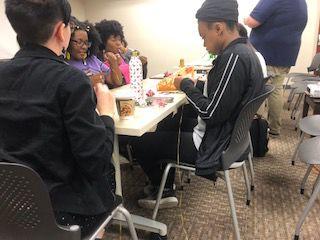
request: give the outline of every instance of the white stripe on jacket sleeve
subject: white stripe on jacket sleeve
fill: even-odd
[[[204,112],[194,101],[187,96],[188,101],[201,113],[205,115],[209,114],[207,117],[203,117],[204,119],[208,119],[212,116],[218,105],[223,95],[231,77],[239,57],[237,54],[235,57],[234,56],[234,54],[231,54],[224,70],[224,72],[221,78],[218,86],[210,103]],[[224,86],[223,89],[222,89],[218,99],[216,100],[216,97],[219,92],[221,87],[223,84],[224,82]],[[231,68],[227,78],[225,78],[225,76],[230,65],[231,62]],[[209,113],[209,110],[213,104],[214,102],[215,104],[215,105],[212,111]],[[234,57],[233,61],[232,60],[233,57]]]

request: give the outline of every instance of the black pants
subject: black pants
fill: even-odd
[[[156,132],[148,133],[145,134],[141,137],[132,142],[133,151],[138,162],[151,182],[155,186],[159,186],[160,184],[163,172],[168,162],[177,162],[178,137],[179,137],[178,132],[180,125],[181,114],[190,109],[186,107],[184,111],[180,110],[178,112],[174,117],[170,116],[165,119],[159,124]],[[197,157],[197,150],[194,145],[193,140],[193,128],[197,123],[197,119],[192,116],[191,118],[189,114],[185,114],[182,118],[180,138],[179,151],[180,156],[179,158],[180,162],[191,164],[194,164]],[[176,170],[172,169],[169,174],[166,184],[166,188],[172,188],[173,183]]]

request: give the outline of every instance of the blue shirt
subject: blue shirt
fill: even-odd
[[[298,55],[301,43],[301,36],[308,20],[307,6],[305,0],[260,0],[255,9],[251,12],[250,16],[262,24],[261,25],[253,29],[250,36],[250,40],[253,45],[265,58],[267,65],[286,67],[294,66]]]

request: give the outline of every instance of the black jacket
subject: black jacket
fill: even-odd
[[[243,38],[239,38],[229,44],[213,63],[214,65],[208,75],[207,86],[207,98],[203,93],[203,84],[199,83],[196,87],[190,79],[185,79],[182,81],[181,88],[187,95],[188,100],[193,106],[201,118],[206,124],[206,130],[200,146],[196,163],[196,174],[205,176],[211,175],[216,171],[221,169],[221,155],[228,145],[235,121],[243,106],[249,101],[262,92],[264,85],[263,75],[260,63],[253,49],[247,43],[247,39]]]
[[[114,196],[111,189],[108,173],[111,169],[110,162],[113,150],[114,130],[114,121],[109,117],[105,116],[99,117],[95,110],[96,106],[93,91],[89,80],[84,73],[68,65],[52,51],[44,47],[35,45],[28,45],[17,53],[15,57],[8,62],[0,64],[0,161],[5,161],[21,163],[31,167],[38,172],[48,187],[54,210],[87,215],[94,215],[108,211],[114,200]]]

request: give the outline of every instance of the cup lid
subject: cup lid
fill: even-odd
[[[128,91],[124,92],[120,92],[115,94],[115,98],[118,100],[130,100],[134,98],[134,94],[132,92]]]

